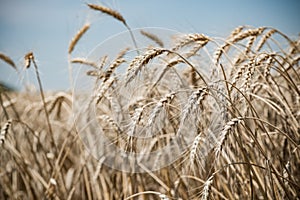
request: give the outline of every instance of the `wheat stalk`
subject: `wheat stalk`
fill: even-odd
[[[43,89],[42,84],[39,73],[37,63],[36,65],[35,59],[33,53],[34,52],[30,52],[26,54],[24,58],[26,62],[26,68],[29,68],[32,61],[34,68],[40,91],[41,98],[43,103],[43,107],[45,112],[46,119],[48,126],[49,133],[51,136],[52,141],[51,141],[53,146],[56,147],[53,136],[53,133],[51,125],[48,111],[46,107],[46,104],[45,97]]]

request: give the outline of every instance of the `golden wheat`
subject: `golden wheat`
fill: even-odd
[[[68,53],[71,54],[75,47],[78,42],[85,32],[90,28],[90,24],[88,23],[84,25],[76,34],[71,41],[69,46]]]
[[[4,61],[15,69],[17,69],[15,64],[12,59],[3,53],[0,52],[0,59]]]

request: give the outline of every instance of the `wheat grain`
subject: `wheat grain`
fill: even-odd
[[[75,47],[78,42],[85,32],[90,28],[90,24],[88,23],[84,25],[76,34],[71,41],[69,46],[68,53],[71,54]]]

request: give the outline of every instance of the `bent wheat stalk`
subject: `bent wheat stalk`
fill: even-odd
[[[40,94],[42,99],[44,111],[45,111],[46,119],[48,125],[49,133],[51,136],[52,141],[51,141],[53,146],[56,147],[56,145],[54,141],[52,128],[51,125],[48,111],[46,107],[45,97],[41,81],[38,69],[38,67],[35,61],[33,52],[30,52],[25,55],[25,61],[29,64],[25,67],[29,69],[31,61],[33,63],[37,79],[40,91]]]

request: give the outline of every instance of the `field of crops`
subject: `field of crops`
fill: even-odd
[[[84,58],[73,57],[73,50],[93,24],[85,24],[74,36],[69,45],[69,66],[71,91],[44,92],[34,51],[24,55],[24,66],[17,66],[8,54],[0,53],[1,62],[6,62],[8,67],[13,67],[17,73],[24,73],[24,69],[30,70],[35,74],[38,87],[34,90],[13,91],[0,89],[0,123],[1,127],[0,140],[0,199],[173,199],[300,199],[300,69],[299,65],[300,47],[300,40],[291,38],[273,27],[258,27],[240,26],[235,29],[225,38],[219,38],[197,33],[170,33],[168,38],[163,31],[155,29],[144,29],[132,30],[120,12],[99,5],[89,4],[87,9],[107,14],[122,23],[127,31],[109,41],[113,43],[117,52],[105,54],[105,43],[93,54]]]

